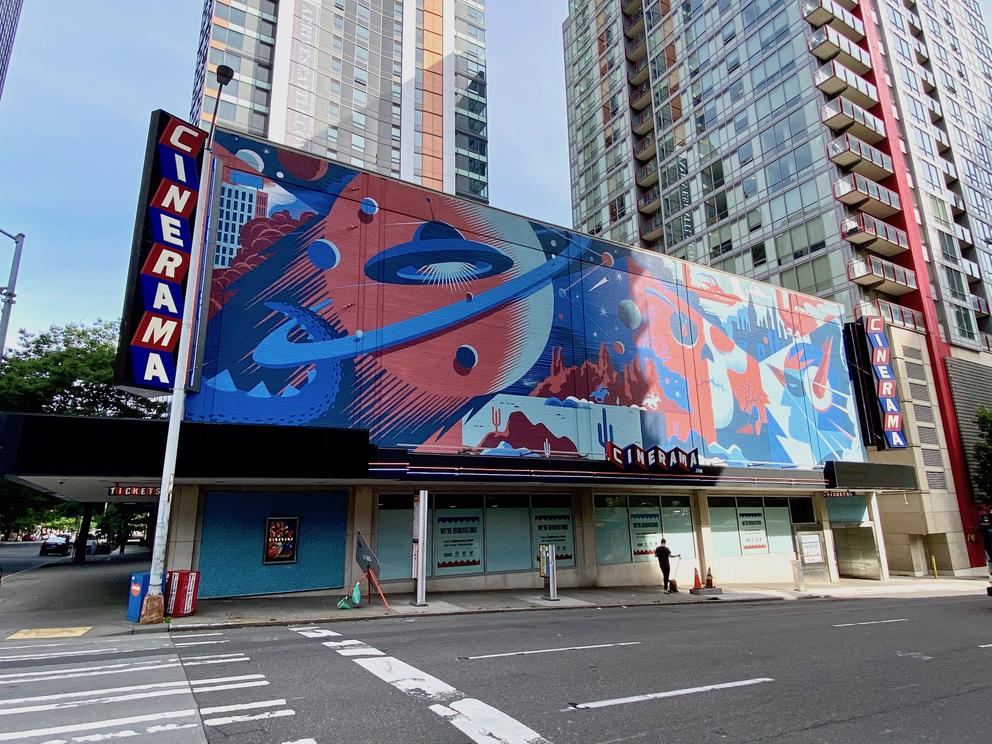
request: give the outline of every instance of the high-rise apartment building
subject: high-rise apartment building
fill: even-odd
[[[488,202],[484,0],[205,0],[190,119],[208,126],[217,96],[213,73],[219,63],[233,67],[236,76],[220,95],[218,123],[341,162],[483,202]]]
[[[23,0],[0,0],[0,95],[2,95],[5,79],[11,56]]]
[[[882,316],[888,324],[908,448],[872,450],[872,461],[915,465],[919,489],[879,498],[889,564],[894,571],[923,573],[932,554],[943,571],[965,572],[983,563],[969,466],[975,438],[975,405],[992,402],[992,329],[989,304],[992,276],[992,54],[976,0],[691,0],[570,0],[564,31],[573,227],[838,301],[846,308],[846,320]]]

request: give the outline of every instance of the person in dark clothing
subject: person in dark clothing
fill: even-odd
[[[671,571],[670,558],[672,554],[671,550],[667,547],[666,540],[662,539],[659,545],[655,550],[655,555],[658,560],[663,576],[663,583],[664,593],[671,593],[670,586],[670,573]]]

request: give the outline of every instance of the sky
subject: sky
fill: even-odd
[[[185,118],[189,111],[202,1],[136,2],[132,0],[25,0],[0,106],[0,229],[26,236],[9,339],[13,344],[18,328],[36,332],[55,324],[115,319],[121,315],[149,115],[158,107]],[[564,226],[571,225],[561,25],[566,15],[566,0],[487,0],[487,24],[490,202],[496,207]],[[0,277],[6,278],[14,244],[0,234]]]

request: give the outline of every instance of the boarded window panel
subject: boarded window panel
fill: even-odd
[[[914,411],[918,421],[928,423],[934,423],[933,409],[929,406],[917,404],[914,404]]]
[[[919,443],[926,445],[939,445],[937,433],[935,428],[923,426],[918,426],[917,429]]]
[[[923,365],[911,362],[906,362],[905,365],[907,375],[912,378],[926,381],[925,371]]]
[[[929,401],[930,399],[928,387],[924,384],[912,382],[909,385],[912,398],[918,400],[925,401]]]
[[[927,471],[927,484],[930,489],[935,489],[946,490],[947,486],[945,476],[943,472]]]
[[[902,347],[902,353],[905,358],[910,359],[918,360],[922,361],[922,352],[918,349],[911,347]]]
[[[921,452],[924,465],[928,467],[943,467],[943,460],[941,452],[939,449],[933,449],[923,448]]]

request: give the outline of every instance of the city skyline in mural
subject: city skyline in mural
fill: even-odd
[[[864,460],[842,342],[842,309],[835,304],[656,254],[620,246],[220,130],[216,142],[223,188],[216,227],[226,255],[213,269],[203,345],[201,390],[189,396],[186,417],[196,421],[342,427],[368,430],[373,445],[437,453],[603,460],[606,445],[698,449],[702,463],[810,468],[831,460]]]

